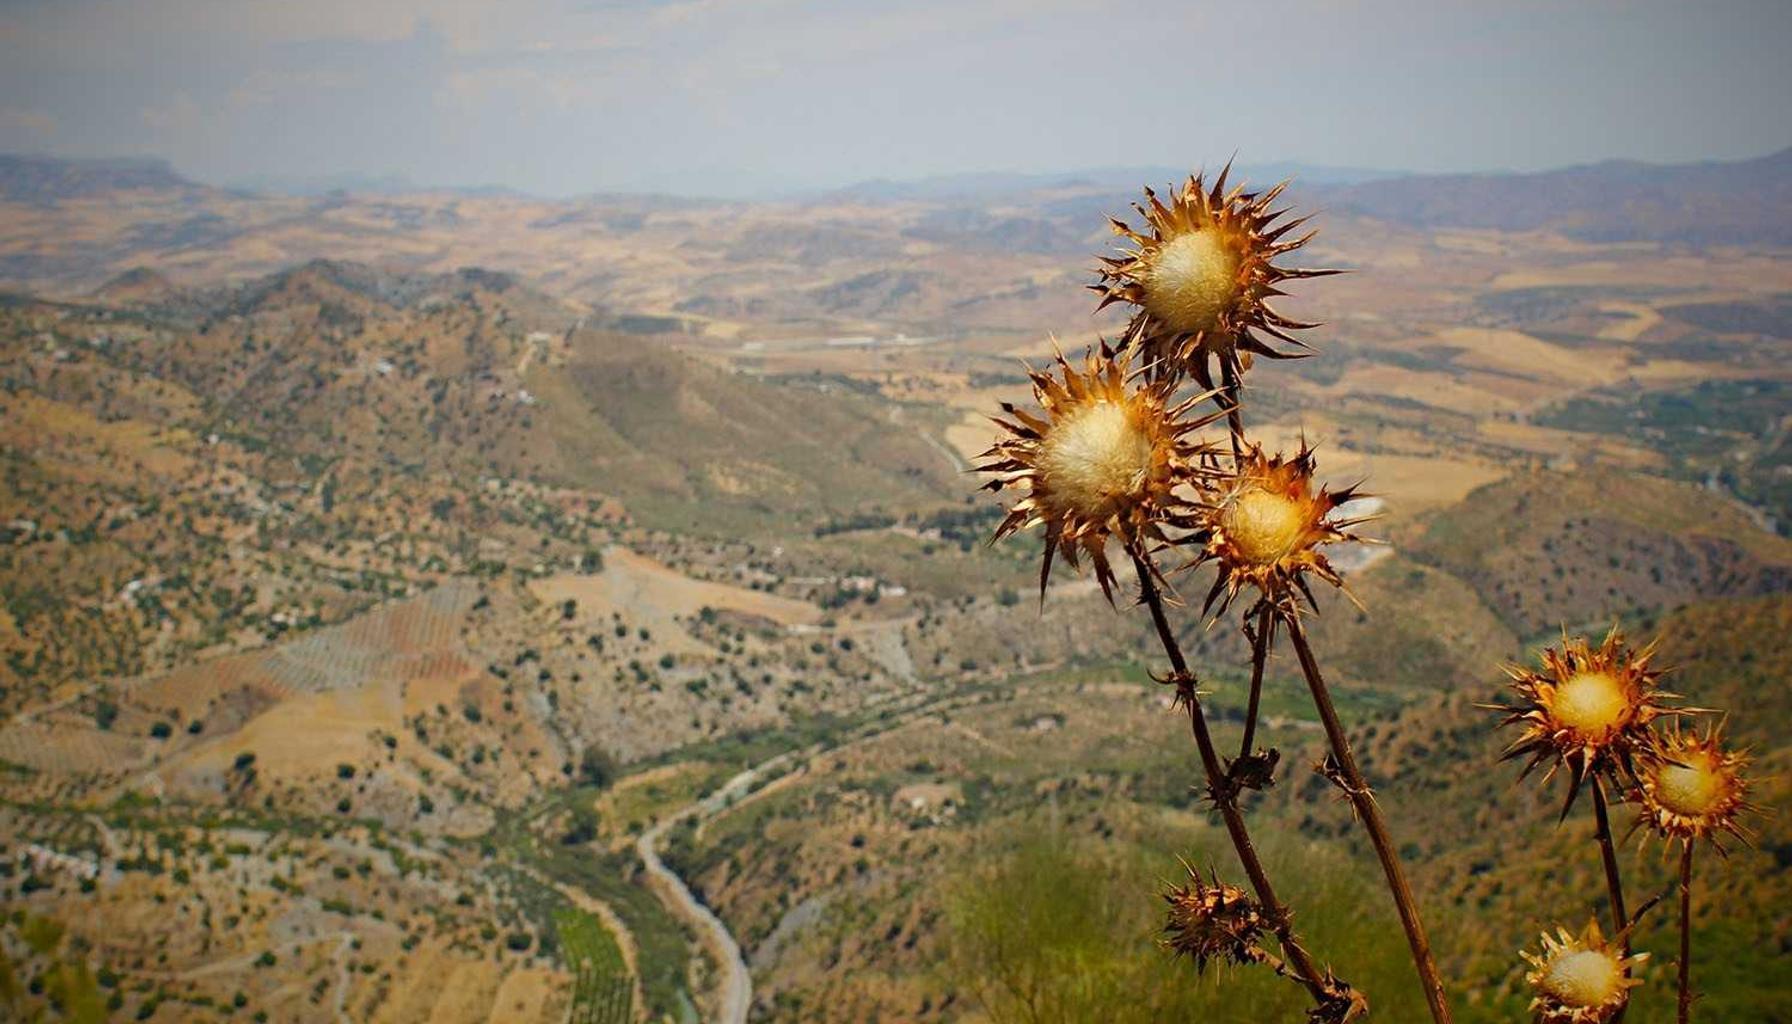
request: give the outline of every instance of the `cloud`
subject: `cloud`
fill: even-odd
[[[141,108],[140,117],[142,123],[161,135],[187,135],[202,127],[206,119],[198,101],[192,95],[183,92],[175,94],[167,103]]]
[[[1792,113],[1774,98],[1792,93],[1792,73],[1779,50],[1792,27],[1792,4],[1714,0],[1695,9],[1673,0],[1518,0],[1495,6],[1464,0],[1267,0],[1249,12],[1211,0],[1135,0],[1113,17],[1071,0],[292,0],[0,0],[0,142],[38,148],[51,132],[60,152],[165,155],[188,172],[218,180],[299,169],[307,173],[389,171],[432,182],[499,182],[548,193],[624,187],[713,189],[712,180],[778,188],[973,170],[1065,169],[1121,163],[1193,163],[1227,156],[1437,170],[1543,166],[1615,156],[1670,160],[1741,156],[1773,149],[1792,136]]]
[[[352,89],[363,83],[363,77],[359,72],[346,69],[282,69],[260,68],[241,80],[227,95],[227,103],[234,110],[271,104],[297,94]]]
[[[0,135],[36,135],[45,136],[55,134],[58,128],[58,120],[43,110],[12,107],[0,108]]]

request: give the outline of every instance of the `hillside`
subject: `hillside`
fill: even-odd
[[[573,829],[560,802],[608,783],[622,769],[702,741],[855,715],[916,685],[916,664],[903,638],[934,606],[884,574],[921,557],[866,559],[826,543],[837,523],[925,518],[960,507],[954,466],[895,405],[837,379],[768,380],[709,364],[648,337],[580,325],[592,317],[492,272],[408,276],[332,260],[225,285],[182,289],[140,272],[75,303],[24,299],[0,308],[4,379],[0,701],[0,817],[5,823],[9,894],[40,910],[67,899],[105,909],[100,916],[58,921],[117,978],[112,1001],[137,1013],[245,1004],[290,1020],[334,1003],[358,1019],[498,1019],[564,1013],[581,970],[605,993],[668,1012],[705,996],[690,938],[612,853],[594,852],[595,883],[550,876]],[[948,591],[1025,578],[1007,559],[954,550],[937,563],[972,567]],[[162,904],[199,923],[189,940],[166,942]],[[502,838],[515,848],[498,864],[484,850]],[[460,980],[444,991],[428,981],[444,970]],[[501,934],[507,954],[484,956]]]
[[[541,563],[575,565],[631,523],[721,537],[805,541],[830,523],[866,515],[921,515],[957,503],[954,468],[893,405],[823,381],[770,382],[715,367],[641,337],[576,327],[580,315],[499,275],[470,271],[439,277],[395,276],[348,264],[316,263],[244,284],[85,304],[26,303],[5,309],[7,492],[0,511],[9,525],[4,570],[8,635],[18,637],[4,672],[9,706],[82,675],[141,672],[247,636],[274,636],[295,625],[334,622],[387,595],[413,593],[450,575]]]
[[[1702,596],[1755,596],[1792,590],[1792,545],[1763,534],[1746,511],[1689,486],[1589,467],[1586,471],[1525,474],[1473,491],[1459,507],[1431,517],[1413,549],[1415,557],[1451,571],[1472,585],[1521,637],[1545,633],[1558,624],[1658,613]]]
[[[683,529],[791,516],[798,527],[891,501],[899,506],[951,496],[951,466],[902,422],[900,410],[825,381],[770,382],[712,367],[647,338],[584,325],[603,318],[580,313],[501,275],[472,269],[434,276],[386,273],[360,264],[316,260],[297,268],[229,287],[113,302],[112,308],[175,330],[152,345],[116,346],[109,353],[130,368],[208,397],[206,428],[327,465],[340,486],[373,466],[404,467],[408,473],[527,478],[549,486],[580,486],[621,500],[675,503],[682,518],[663,525]]]
[[[1792,244],[1792,147],[1754,160],[1665,166],[1620,160],[1539,173],[1412,176],[1345,186],[1327,196],[1335,208],[1414,227],[1464,227],[1514,231],[1557,230],[1572,237],[1601,242],[1648,240],[1692,244]]]
[[[883,1018],[964,1020],[1027,991],[1064,1002],[1072,1019],[1157,1020],[1167,1013],[1211,1015],[1225,1021],[1295,1018],[1301,994],[1267,976],[1228,971],[1217,983],[1197,984],[1153,947],[1153,889],[1178,871],[1176,856],[1235,875],[1223,834],[1201,807],[1185,728],[1156,689],[1126,670],[1086,669],[1033,675],[807,758],[754,796],[675,833],[674,853],[748,947],[765,1019],[816,1021]],[[1517,769],[1495,764],[1503,743],[1476,702],[1493,699],[1501,683],[1490,662],[1449,694],[1416,699],[1405,712],[1379,712],[1372,692],[1346,695],[1361,749],[1416,875],[1457,993],[1459,1020],[1494,1023],[1522,1014],[1525,1000],[1514,950],[1534,941],[1541,922],[1592,913],[1601,888],[1586,806],[1558,826],[1559,792],[1513,782]],[[1422,1012],[1366,847],[1330,787],[1306,769],[1321,756],[1322,739],[1291,678],[1272,683],[1267,741],[1282,750],[1282,782],[1251,811],[1295,906],[1311,946],[1374,998],[1378,1018],[1407,1021]],[[1662,631],[1677,687],[1715,703],[1735,698],[1737,737],[1757,746],[1763,802],[1783,804],[1785,750],[1776,733],[1790,712],[1783,687],[1785,597],[1700,604],[1640,629]],[[1787,1009],[1780,978],[1789,919],[1757,909],[1787,905],[1786,829],[1774,819],[1757,819],[1759,844],[1708,864],[1698,899],[1700,942],[1737,950],[1730,963],[1703,968],[1708,1006],[1724,1020],[1771,1022]],[[1667,881],[1657,843],[1624,852],[1633,891],[1649,895]],[[1671,974],[1657,966],[1646,974],[1653,999],[1632,1016],[1651,1023],[1672,1018],[1657,989],[1672,988]],[[1674,937],[1660,910],[1637,940],[1664,961]],[[1223,743],[1235,735],[1236,690],[1215,685]],[[1079,965],[1073,976],[1052,969],[1069,957]],[[1145,1002],[1120,997],[1137,986]]]

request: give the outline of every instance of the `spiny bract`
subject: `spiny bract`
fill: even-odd
[[[1137,308],[1122,340],[1144,352],[1146,371],[1153,377],[1192,375],[1204,387],[1213,387],[1209,358],[1218,358],[1224,372],[1247,369],[1252,352],[1279,359],[1295,355],[1275,350],[1252,333],[1256,330],[1304,348],[1288,331],[1318,326],[1284,317],[1267,306],[1268,299],[1285,294],[1277,285],[1286,279],[1322,276],[1338,271],[1278,267],[1272,260],[1307,243],[1313,231],[1283,242],[1282,238],[1305,221],[1306,217],[1274,225],[1287,211],[1270,208],[1288,185],[1286,181],[1260,193],[1225,187],[1230,165],[1209,188],[1198,173],[1173,192],[1167,205],[1150,189],[1145,189],[1146,205],[1135,204],[1149,234],[1136,231],[1120,220],[1110,219],[1114,232],[1130,241],[1133,248],[1100,260],[1101,283],[1090,287],[1103,295],[1099,308],[1121,301]]]
[[[1219,571],[1204,605],[1209,610],[1223,597],[1221,612],[1247,584],[1258,586],[1266,599],[1279,604],[1292,600],[1297,586],[1312,601],[1302,577],[1309,572],[1338,587],[1344,582],[1319,549],[1320,545],[1363,539],[1346,531],[1372,517],[1333,519],[1332,512],[1359,496],[1353,487],[1335,492],[1315,483],[1313,450],[1305,445],[1292,457],[1266,456],[1259,445],[1250,445],[1228,470],[1218,470],[1200,480],[1201,502],[1199,536],[1204,537],[1203,549],[1191,565],[1214,563]]]
[[[1088,556],[1102,588],[1111,601],[1114,576],[1105,551],[1109,538],[1118,538],[1129,552],[1142,553],[1147,543],[1164,540],[1163,526],[1189,527],[1192,508],[1176,490],[1198,477],[1211,447],[1189,436],[1221,414],[1194,415],[1193,408],[1211,395],[1198,393],[1172,406],[1173,383],[1166,380],[1143,384],[1130,383],[1126,358],[1105,345],[1088,353],[1080,371],[1059,355],[1055,361],[1062,380],[1047,370],[1029,372],[1041,416],[1002,403],[1009,419],[993,419],[1008,434],[984,453],[978,469],[995,477],[985,489],[1023,486],[1027,494],[1013,504],[994,534],[997,540],[1017,530],[1044,526],[1046,548],[1039,578],[1042,598],[1055,553],[1077,569],[1079,554]]]
[[[1640,808],[1638,826],[1649,826],[1663,837],[1689,843],[1706,837],[1722,852],[1719,836],[1726,833],[1746,842],[1750,836],[1738,819],[1753,808],[1747,801],[1748,782],[1742,771],[1749,759],[1744,752],[1728,750],[1724,744],[1721,726],[1712,726],[1703,736],[1681,729],[1678,724],[1660,738],[1650,756],[1639,766],[1637,793]]]
[[[1595,920],[1576,938],[1563,927],[1556,938],[1544,933],[1540,953],[1522,951],[1520,956],[1534,968],[1526,974],[1526,982],[1533,987],[1534,995],[1530,1007],[1538,1024],[1606,1024],[1627,1004],[1630,989],[1642,983],[1631,975],[1634,967],[1649,957],[1646,953],[1624,958],[1620,948],[1606,941]]]
[[[1169,907],[1162,944],[1175,954],[1189,957],[1199,970],[1215,959],[1239,964],[1260,961],[1265,957],[1258,942],[1267,924],[1256,901],[1242,890],[1219,881],[1217,876],[1210,882],[1191,867],[1187,883],[1170,887],[1163,895]]]
[[[1547,763],[1546,780],[1564,765],[1570,772],[1570,785],[1562,813],[1566,815],[1587,776],[1602,773],[1615,778],[1618,767],[1634,777],[1637,754],[1649,752],[1655,739],[1650,724],[1661,716],[1683,713],[1660,702],[1675,695],[1658,690],[1659,671],[1650,668],[1656,643],[1635,651],[1627,647],[1621,630],[1615,625],[1596,650],[1582,637],[1564,637],[1561,647],[1543,650],[1541,671],[1515,664],[1504,667],[1520,700],[1517,705],[1483,705],[1507,714],[1501,725],[1520,725],[1522,733],[1506,750],[1502,759],[1530,757],[1520,777]]]

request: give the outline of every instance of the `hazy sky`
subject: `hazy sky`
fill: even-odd
[[[395,174],[428,184],[502,184],[550,195],[616,189],[736,194],[978,170],[1047,171],[1118,165],[1191,165],[1227,157],[1421,170],[1532,169],[1619,156],[1673,162],[1759,155],[1792,144],[1792,0],[1569,0],[1473,3],[1441,0],[1059,2],[1055,0],[917,0],[907,3],[689,0],[0,0],[0,151],[87,155],[162,155],[201,180]]]

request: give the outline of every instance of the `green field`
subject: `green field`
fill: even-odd
[[[554,921],[565,961],[576,978],[570,1018],[576,1024],[621,1024],[633,1020],[633,986],[622,953],[609,929],[594,915],[574,907],[555,912]]]

